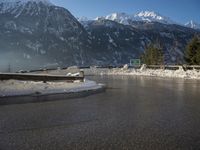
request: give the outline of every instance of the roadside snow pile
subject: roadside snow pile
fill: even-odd
[[[161,77],[178,78],[195,79],[200,79],[200,71],[195,69],[191,70],[184,71],[183,67],[181,66],[178,67],[180,68],[176,70],[160,69],[147,69],[147,67],[146,65],[142,65],[141,68],[138,69],[128,68],[127,64],[126,66],[125,64],[123,68],[115,68],[111,69],[107,68],[97,68],[93,67],[88,69],[84,69],[85,75],[127,75],[144,76],[148,76]]]
[[[200,79],[200,72],[197,70],[189,70],[185,71],[181,68],[180,68],[177,70],[172,70],[156,69],[146,69],[143,68],[139,69],[126,69],[128,70],[120,69],[114,69],[108,70],[110,71],[104,74],[113,75],[131,75],[144,76],[148,76],[163,77],[178,78],[195,79]]]
[[[49,82],[45,83],[41,82],[23,81],[13,80],[8,80],[4,81],[0,81],[0,97],[13,96],[32,95],[43,95],[50,94],[69,93],[81,92],[85,91],[101,89],[104,86],[101,84],[97,84],[97,83],[93,81],[87,80],[84,82],[76,82],[72,83],[62,82]]]

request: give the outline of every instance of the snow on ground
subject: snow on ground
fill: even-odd
[[[125,67],[126,68],[122,68],[106,69],[92,68],[88,69],[84,69],[85,75],[127,75],[144,76],[162,77],[174,78],[178,78],[193,79],[200,79],[200,71],[196,70],[189,70],[185,71],[182,69],[181,68],[177,70],[170,70],[164,69],[166,70],[160,69],[148,69],[144,68],[138,69],[129,69]]]
[[[120,70],[115,69],[109,72],[108,73],[108,74],[113,75],[131,75],[144,76],[148,76],[163,77],[178,78],[195,79],[200,79],[200,72],[195,70],[189,70],[185,71],[181,70],[171,70],[155,69],[157,70],[151,69],[142,70],[136,69]]]
[[[49,82],[45,83],[41,82],[25,81],[11,80],[6,80],[4,81],[0,81],[0,97],[12,96],[31,95],[44,95],[49,94],[68,93],[82,92],[84,91],[95,90],[103,88],[103,85],[101,84],[97,84],[97,83],[93,81],[87,80],[84,82],[76,82],[72,83],[64,82]]]
[[[128,75],[145,76],[164,77],[173,78],[177,78],[194,79],[200,79],[200,70],[196,70],[196,69],[184,71],[182,67],[180,66],[179,65],[179,69],[175,70],[161,69],[147,69],[144,64],[140,69],[138,69],[128,68],[128,65],[124,65],[124,67],[122,68],[112,68],[114,69],[104,68],[91,67],[89,68],[81,69],[81,71],[84,71],[85,76],[90,75]],[[71,74],[71,72],[75,74],[80,71],[80,69],[73,69],[69,68],[71,69],[57,70],[46,71],[45,74],[58,75],[66,75],[70,72]],[[44,72],[39,72],[39,73],[43,73]]]

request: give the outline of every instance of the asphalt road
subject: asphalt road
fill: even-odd
[[[129,150],[170,150],[196,150],[200,149],[200,81],[191,80],[169,79],[160,79],[140,77],[119,77],[90,77],[93,79],[102,83],[106,83],[108,87],[106,92],[82,98],[62,100],[52,102],[9,105],[0,106],[0,150],[94,150],[98,149]]]

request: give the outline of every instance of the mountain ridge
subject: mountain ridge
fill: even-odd
[[[177,25],[154,22],[130,21],[130,25],[125,25],[114,21],[103,19],[88,21],[85,26],[81,25],[79,21],[66,9],[55,5],[47,5],[41,2],[37,3],[27,2],[24,7],[14,7],[14,9],[9,9],[5,12],[0,14],[0,48],[0,69],[2,64],[5,70],[8,65],[16,70],[27,70],[40,68],[51,68],[57,66],[61,67],[74,66],[72,65],[82,66],[101,65],[99,66],[120,65],[127,63],[132,59],[140,57],[147,45],[154,42],[158,39],[163,46],[163,50],[165,55],[165,62],[173,64],[179,62],[177,61],[183,62],[184,47],[197,32],[200,36],[200,32],[192,29]],[[2,5],[0,5],[0,11],[2,11]]]
[[[130,22],[136,21],[151,22],[157,22],[165,24],[175,24],[191,28],[196,29],[200,29],[200,24],[196,23],[190,24],[186,23],[185,24],[179,23],[171,19],[170,18],[160,14],[160,13],[154,11],[150,11],[146,10],[147,11],[141,11],[137,13],[133,14],[128,14],[124,12],[115,12],[105,16],[97,17],[93,19],[86,19],[88,17],[82,17],[85,18],[84,20],[80,20],[80,22],[84,23],[84,27],[88,20],[89,21],[93,20],[104,19],[114,21],[125,25],[129,25],[132,23]],[[188,22],[190,23],[192,21]]]
[[[123,12],[121,13],[113,13],[106,16],[98,17],[97,16],[95,20],[98,20],[98,18],[105,19],[118,22],[119,23],[126,24],[124,25],[129,25],[129,22],[132,21],[136,21],[153,22],[158,22],[166,24],[175,24],[175,21],[172,21],[169,17],[165,17],[165,16],[159,14],[159,13],[152,11],[143,11],[139,12],[135,14],[128,14]]]
[[[51,0],[0,0],[0,3],[21,3],[34,2],[38,3],[41,2],[47,4],[53,4],[49,1]]]

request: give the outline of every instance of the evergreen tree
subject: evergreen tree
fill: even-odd
[[[155,45],[151,44],[145,49],[143,56],[142,54],[141,58],[143,63],[149,65],[161,65],[164,63],[164,59],[163,50],[159,47],[161,46],[157,46],[154,44]]]
[[[200,65],[200,41],[199,37],[195,36],[188,44],[185,51],[185,61],[188,63],[186,64],[193,65]]]

